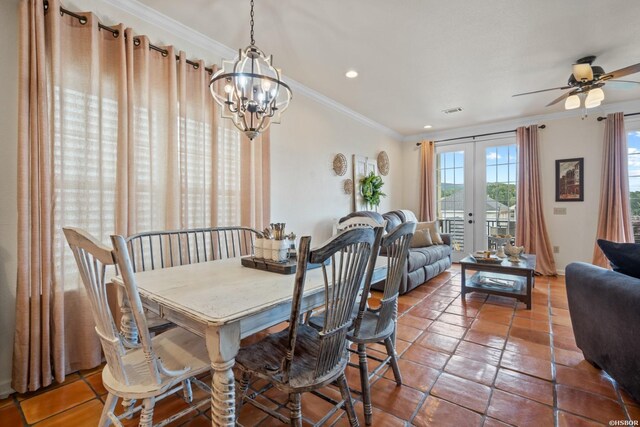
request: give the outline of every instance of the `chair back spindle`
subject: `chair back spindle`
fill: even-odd
[[[399,295],[399,290],[404,269],[408,258],[410,243],[416,228],[416,223],[412,222],[407,222],[399,225],[382,238],[381,249],[386,253],[387,261],[387,276],[384,288],[383,296],[380,302],[380,307],[377,309],[378,315],[376,327],[374,333],[377,334],[385,330],[394,320],[397,314],[397,302]],[[354,336],[358,336],[362,318],[362,315],[366,309],[366,298],[362,298],[359,313],[356,319],[354,327]],[[370,281],[366,285],[364,296],[368,294],[370,285]]]
[[[346,335],[352,322],[351,313],[356,303],[357,296],[366,274],[368,265],[374,265],[383,231],[382,227],[353,228],[346,230],[335,236],[321,247],[310,251],[310,236],[301,239],[289,331],[289,345],[283,371],[286,379],[294,355],[295,343],[299,321],[301,300],[303,295],[307,264],[312,263],[322,264],[322,271],[325,289],[325,320],[323,329],[319,331],[320,341],[313,374],[313,378],[319,378],[330,372],[343,360],[347,344]],[[330,259],[329,265],[323,264]]]
[[[252,254],[255,239],[263,235],[253,228],[236,226],[231,227],[196,228],[183,230],[142,232],[131,236],[126,239],[126,245],[130,255],[132,268],[134,272],[144,271],[221,259],[233,258]]]

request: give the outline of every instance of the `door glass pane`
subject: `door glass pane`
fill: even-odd
[[[633,131],[628,133],[628,161],[629,183],[630,202],[631,214],[631,219],[635,242],[640,242],[640,131]]]
[[[436,175],[438,177],[437,188],[437,213],[440,225],[441,232],[450,234],[454,250],[460,251],[464,250],[464,214],[465,210],[464,189],[464,150],[455,152],[439,153],[436,160],[436,166],[437,170]]]
[[[515,215],[517,172],[517,151],[515,144],[496,147],[490,147],[486,149],[486,201],[485,205],[486,221],[486,234],[488,238],[488,248],[494,248],[505,243],[515,236]]]

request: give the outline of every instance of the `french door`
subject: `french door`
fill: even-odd
[[[471,252],[486,249],[496,245],[499,240],[515,236],[515,215],[517,172],[517,155],[515,137],[506,137],[457,143],[448,145],[437,145],[436,150],[437,211],[441,232],[451,234],[454,251],[453,260],[458,261]]]

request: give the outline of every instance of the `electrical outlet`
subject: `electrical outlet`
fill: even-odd
[[[560,250],[559,246],[553,246],[553,251],[556,255],[557,254],[561,251]]]
[[[567,214],[567,210],[565,207],[559,208],[561,207],[555,207],[553,211],[553,214],[556,215],[565,215]]]

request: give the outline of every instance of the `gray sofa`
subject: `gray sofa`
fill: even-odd
[[[400,288],[400,294],[406,293],[450,268],[452,263],[451,258],[452,250],[450,236],[447,234],[441,234],[443,240],[445,244],[418,248],[411,248],[407,260],[407,266],[404,272]],[[369,217],[381,223],[385,220],[387,221],[386,228],[387,232],[391,230],[401,223],[409,221],[417,222],[415,215],[411,211],[403,210],[396,210],[381,214],[370,211],[360,211],[354,212],[340,219],[339,223],[353,217],[360,216]],[[379,282],[371,286],[374,289],[382,290],[385,282]]]
[[[604,370],[632,395],[636,401],[640,401],[640,279],[584,263],[572,263],[566,267],[566,281],[569,309],[577,346],[582,350],[585,359]]]

